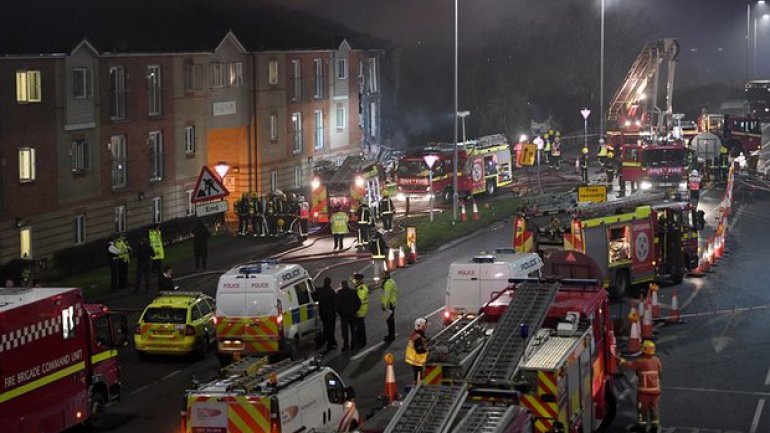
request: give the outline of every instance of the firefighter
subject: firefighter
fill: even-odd
[[[286,196],[281,190],[276,190],[273,199],[274,203],[273,205],[275,217],[276,231],[275,230],[276,235],[284,233],[287,215],[286,208]]]
[[[517,169],[522,167],[521,163],[523,151],[523,148],[527,138],[525,135],[522,135],[519,141],[514,145],[515,159],[515,165]]]
[[[544,164],[550,167],[551,163],[550,161],[551,147],[551,140],[553,136],[553,131],[549,129],[549,133],[544,134],[544,143],[543,148]]]
[[[272,193],[267,196],[265,203],[265,214],[268,230],[269,236],[273,237],[277,237],[277,218],[275,210],[275,200],[274,193]]]
[[[372,222],[372,213],[364,198],[356,212],[358,235],[358,242],[357,246],[363,246],[369,243],[369,233]]]
[[[725,144],[721,144],[720,148],[719,163],[719,182],[726,182],[728,177],[729,157],[729,150]]]
[[[614,175],[617,169],[616,162],[614,156],[614,152],[608,151],[606,160],[605,164],[606,182],[608,191],[613,191],[613,185]]]
[[[389,233],[393,231],[392,226],[393,225],[394,205],[387,192],[384,192],[379,202],[379,206],[378,207],[380,212],[384,230]]]
[[[599,142],[599,148],[597,154],[597,159],[600,165],[603,165],[605,160],[607,156],[608,149],[604,139],[600,137]]]
[[[579,158],[579,166],[581,175],[582,183],[586,185],[588,184],[588,171],[589,163],[588,152],[588,148],[584,147]]]
[[[263,214],[262,203],[258,194],[253,192],[250,196],[249,205],[249,212],[251,223],[253,237],[264,236],[263,223]]]
[[[637,431],[646,431],[648,414],[651,427],[651,433],[657,433],[660,424],[659,417],[659,401],[661,393],[661,387],[660,382],[662,371],[662,365],[660,360],[655,354],[656,349],[655,343],[649,340],[645,340],[642,345],[642,357],[634,361],[630,361],[620,358],[620,366],[629,369],[635,370],[638,379],[637,402]]]
[[[558,131],[551,148],[551,159],[550,159],[552,167],[559,171],[560,167],[561,147],[561,140]]]
[[[349,218],[346,212],[342,211],[341,207],[337,207],[330,218],[331,228],[334,240],[334,250],[338,249],[342,252],[343,246],[344,236],[349,232],[348,227]]]
[[[236,200],[234,204],[234,209],[238,218],[238,233],[240,236],[244,236],[247,234],[249,221],[248,222],[249,214],[249,197],[248,193],[243,193],[240,199]]]
[[[131,253],[131,247],[122,232],[115,241],[115,246],[118,250],[118,290],[125,290],[128,282],[128,271]]]
[[[388,333],[383,340],[386,344],[395,341],[395,326],[394,313],[397,302],[397,295],[398,289],[396,283],[391,277],[389,272],[387,269],[383,271],[382,276],[383,281],[382,286],[383,292],[381,296],[381,307],[383,312],[387,313],[386,322]]]
[[[428,323],[425,318],[420,317],[415,320],[414,324],[414,328],[409,337],[405,353],[405,362],[411,366],[413,370],[413,376],[414,384],[418,384],[422,380],[424,366],[427,360],[428,354],[428,339],[425,334],[427,329]]]
[[[688,188],[690,195],[690,200],[694,207],[697,208],[699,200],[699,195],[701,184],[701,178],[698,170],[692,170],[689,176],[688,181]]]
[[[305,240],[308,236],[308,223],[310,215],[310,207],[304,196],[299,196],[297,205],[298,209],[299,229],[299,236],[301,240]]]
[[[379,275],[383,272],[387,270],[386,261],[389,248],[383,236],[384,231],[380,229],[374,232],[374,234],[369,243],[369,248],[372,254],[375,280],[379,280]]]
[[[364,348],[367,342],[366,333],[365,319],[368,312],[369,287],[364,283],[364,276],[359,273],[353,275],[353,280],[356,292],[361,305],[356,313],[355,330],[355,336],[354,336],[351,349],[354,350]]]

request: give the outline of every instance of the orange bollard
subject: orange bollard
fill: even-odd
[[[637,312],[636,307],[632,306],[628,318],[631,322],[630,334],[626,344],[627,354],[636,354],[640,352],[641,348],[640,328],[639,321],[639,315]]]
[[[398,263],[398,267],[401,268],[406,267],[406,265],[405,254],[402,246],[400,246],[399,249]]]
[[[393,403],[398,397],[397,392],[397,386],[395,378],[395,374],[393,365],[394,361],[394,357],[392,353],[388,353],[384,356],[384,360],[386,364],[386,372],[385,377],[384,396],[388,399],[389,403]]]
[[[681,314],[678,303],[678,298],[676,288],[674,288],[672,293],[671,310],[669,316],[667,320],[668,323],[681,323],[682,319],[681,318]]]
[[[479,220],[480,218],[480,216],[478,208],[476,203],[474,199],[472,206],[472,216],[473,220]]]
[[[388,253],[387,263],[387,267],[390,271],[390,269],[395,269],[396,265],[394,251],[391,247]]]
[[[464,201],[462,201],[461,204],[461,219],[460,217],[461,222],[463,222],[467,221],[467,215]]]
[[[650,340],[654,338],[653,332],[653,328],[652,315],[650,301],[648,296],[646,303],[643,318],[642,316],[641,335],[642,339],[646,340]]]
[[[660,308],[658,296],[659,286],[655,283],[650,283],[649,288],[650,295],[651,299],[651,306],[652,320],[654,321],[660,319]]]

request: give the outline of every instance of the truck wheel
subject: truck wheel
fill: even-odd
[[[630,284],[628,272],[625,270],[619,270],[615,275],[614,283],[611,289],[611,295],[616,298],[623,298],[627,294]]]
[[[453,199],[453,193],[451,188],[445,188],[442,192],[441,196],[441,200],[445,203],[452,203]]]
[[[497,191],[497,187],[495,182],[491,180],[489,182],[488,180],[486,187],[486,191],[488,196],[493,196],[495,195]]]
[[[98,391],[94,391],[91,395],[90,399],[91,413],[86,426],[96,430],[99,430],[105,427],[104,413],[106,402],[106,398],[102,392]]]

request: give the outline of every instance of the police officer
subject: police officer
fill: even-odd
[[[340,282],[340,287],[336,294],[335,301],[335,310],[340,317],[341,332],[343,343],[342,351],[349,350],[351,342],[355,346],[356,332],[355,334],[356,314],[361,306],[361,303],[356,291],[351,288],[346,280]]]
[[[381,307],[383,311],[387,313],[386,322],[388,333],[383,341],[387,343],[393,342],[395,339],[395,326],[394,313],[397,302],[397,295],[398,289],[388,270],[384,270],[382,274],[382,287],[383,291],[381,295]]]
[[[604,139],[600,137],[599,142],[599,149],[597,153],[597,159],[602,166],[607,156],[608,149]]]
[[[120,260],[119,258],[120,250],[117,245],[118,235],[114,235],[112,239],[109,241],[107,250],[108,254],[108,258],[110,266],[110,290],[114,292],[118,290],[119,272],[119,264]]]
[[[719,182],[726,182],[728,177],[729,155],[729,150],[725,144],[721,144],[720,148],[719,163]]]
[[[588,184],[588,169],[589,167],[588,148],[584,147],[579,158],[579,166],[581,175],[582,183],[586,185]]]
[[[662,363],[655,354],[656,350],[655,344],[649,340],[645,340],[642,345],[642,357],[634,361],[630,361],[620,358],[620,366],[629,369],[635,370],[638,379],[637,402],[637,431],[646,431],[648,414],[651,427],[650,433],[657,433],[660,424],[659,417],[659,403],[661,392],[661,386],[660,382],[662,370]]]
[[[701,178],[698,170],[692,170],[689,176],[688,181],[688,188],[690,195],[690,200],[695,208],[697,208],[699,200],[699,194],[701,186]]]
[[[355,337],[353,340],[351,348],[354,350],[364,348],[367,342],[366,333],[365,318],[368,313],[369,301],[369,288],[364,282],[364,276],[359,273],[353,275],[354,284],[357,295],[360,302],[360,307],[356,313],[355,332]]]
[[[544,144],[543,148],[544,164],[550,166],[551,164],[550,158],[551,152],[551,140],[553,137],[553,131],[549,129],[549,132],[544,135]]]
[[[387,192],[384,192],[379,202],[379,206],[378,206],[382,221],[384,230],[389,233],[392,232],[394,209],[394,205]]]
[[[364,198],[356,211],[358,235],[358,246],[365,246],[369,241],[369,232],[373,221],[372,218],[372,212]]]
[[[118,290],[125,290],[127,285],[128,271],[131,253],[131,248],[124,235],[120,234],[115,242],[115,246],[118,250],[118,273],[117,286]]]
[[[149,245],[153,253],[152,258],[151,269],[156,275],[159,284],[163,269],[163,263],[165,255],[161,230],[160,229],[160,224],[157,224],[148,230]]]
[[[344,237],[349,231],[348,226],[349,216],[338,207],[330,218],[331,228],[334,240],[334,250],[340,249],[340,252],[343,248]]]
[[[413,378],[415,385],[421,381],[423,373],[423,369],[428,357],[428,339],[425,334],[427,329],[428,323],[426,319],[420,317],[415,320],[413,330],[410,334],[405,353],[405,362],[411,366],[413,370]]]

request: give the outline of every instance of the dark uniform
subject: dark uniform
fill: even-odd
[[[356,314],[361,305],[360,300],[355,290],[350,287],[347,281],[342,281],[340,290],[337,293],[335,299],[335,311],[340,316],[341,332],[343,343],[342,351],[350,349],[350,343],[355,340],[355,328]]]
[[[378,206],[383,224],[384,230],[388,232],[392,232],[393,224],[393,217],[395,209],[392,201],[386,192],[382,197],[379,202],[379,206]]]
[[[367,244],[369,241],[369,234],[370,228],[372,224],[372,215],[371,210],[366,202],[362,202],[358,209],[356,211],[358,234],[358,245],[361,246]]]
[[[315,297],[318,302],[319,315],[323,326],[323,341],[326,345],[326,350],[334,350],[337,346],[335,338],[336,308],[335,304],[336,298],[336,293],[331,286],[331,279],[326,277],[324,281],[324,285],[320,287],[316,290]]]

